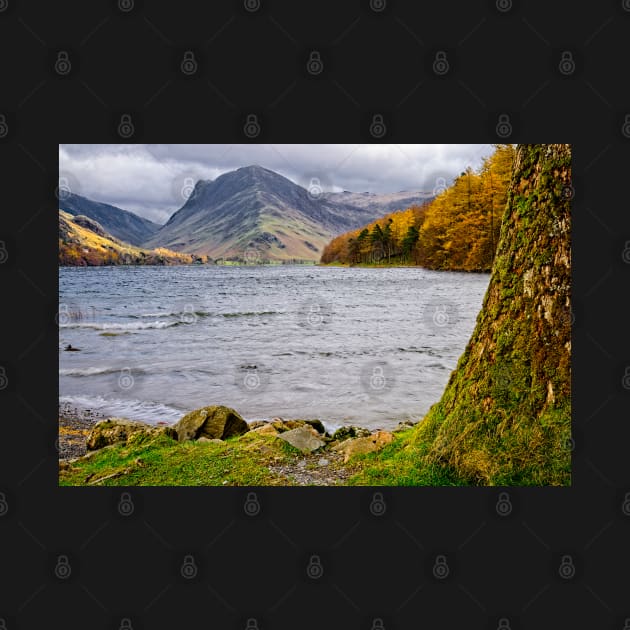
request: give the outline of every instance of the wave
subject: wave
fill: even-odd
[[[259,311],[254,312],[244,312],[224,313],[218,314],[226,318],[237,317],[246,317],[267,315],[280,314],[276,311]]]
[[[89,367],[85,368],[59,368],[59,376],[89,376],[105,374],[118,373],[121,371],[121,367]],[[141,371],[134,368],[134,374]]]
[[[177,311],[167,311],[133,314],[125,314],[125,316],[133,319],[137,319],[161,317],[176,317],[184,319],[189,318],[192,316],[199,317],[209,317],[215,314],[211,312],[200,310],[196,311],[188,310],[179,310]]]
[[[152,329],[161,329],[168,328],[182,324],[189,323],[185,321],[164,321],[142,322],[116,323],[98,323],[86,322],[67,324],[61,324],[59,328],[78,328],[99,330],[112,331],[126,331]]]
[[[110,417],[121,417],[153,424],[161,423],[174,424],[187,412],[168,405],[151,401],[111,399],[107,399],[101,396],[64,396],[59,398],[59,402],[63,403],[82,409],[89,409]]]

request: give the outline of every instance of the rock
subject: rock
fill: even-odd
[[[309,426],[303,426],[284,432],[278,435],[279,439],[286,441],[294,447],[306,453],[312,452],[320,448],[326,444],[319,436],[316,430]]]
[[[249,430],[249,426],[243,418],[234,410],[224,406],[209,406],[191,412],[180,419],[175,428],[179,441],[195,440],[201,437],[224,439],[245,433]]]
[[[164,434],[174,439],[177,437],[175,432],[172,427],[159,427],[146,424],[141,422],[120,418],[111,418],[98,422],[92,429],[87,437],[86,446],[87,450],[92,451],[114,444],[122,442],[126,443],[132,438],[138,438],[144,435],[149,436],[156,436],[160,434]]]
[[[327,432],[323,424],[320,420],[316,419],[311,419],[313,420],[305,420],[305,423],[310,426],[314,428],[317,432],[323,435]]]
[[[329,460],[325,458],[321,458],[318,460],[318,464],[320,467],[324,467],[329,465]]]
[[[406,420],[399,422],[395,429],[393,431],[394,433],[402,431],[405,431],[413,427],[416,423],[410,420]]]
[[[393,441],[394,437],[392,433],[382,431],[378,431],[366,437],[355,438],[346,440],[332,448],[344,454],[344,464],[352,457],[359,454],[363,454],[376,451],[381,449],[385,446]]]
[[[257,428],[253,429],[253,433],[254,432],[258,434],[275,436],[279,435],[279,432],[273,424],[269,423],[265,423]]]
[[[343,441],[352,438],[367,437],[371,435],[371,432],[368,430],[360,427],[352,426],[348,426],[346,427],[341,427],[335,431],[332,437],[332,441]]]
[[[261,427],[266,425],[268,423],[262,420],[257,420],[253,421],[248,424],[249,428],[249,430],[254,430]]]

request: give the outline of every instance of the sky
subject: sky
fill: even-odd
[[[302,186],[318,185],[325,191],[338,192],[344,190],[356,192],[391,193],[401,191],[430,191],[448,184],[467,167],[478,168],[484,158],[492,154],[492,145],[452,144],[366,144],[362,145],[326,144],[313,145],[301,144],[231,144],[66,144],[59,147],[59,182],[75,193],[128,210],[158,223],[165,223],[172,214],[183,205],[198,179],[214,179],[223,173],[254,164],[273,170]]]

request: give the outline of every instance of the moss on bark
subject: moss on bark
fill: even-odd
[[[500,239],[489,285],[473,334],[449,381],[441,400],[433,406],[417,430],[416,441],[431,445],[425,461],[446,466],[467,482],[489,484],[569,484],[570,480],[571,365],[571,248],[570,225],[571,157],[570,144],[518,145],[513,177],[502,223]]]

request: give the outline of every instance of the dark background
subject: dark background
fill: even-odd
[[[345,2],[270,0],[240,2],[66,1],[42,3],[0,0],[0,169],[4,202],[0,214],[0,274],[3,318],[0,371],[0,628],[134,628],[350,629],[455,628],[630,628],[630,500],[629,429],[630,382],[622,380],[630,363],[627,290],[630,273],[630,213],[627,206],[630,146],[628,62],[630,49],[630,0],[589,3],[512,0],[427,3],[383,0]],[[572,142],[574,154],[573,247],[574,475],[572,488],[509,488],[510,510],[496,510],[501,488],[384,488],[385,509],[373,514],[371,488],[255,488],[259,511],[251,517],[243,510],[249,488],[130,488],[132,511],[118,511],[121,489],[57,488],[57,228],[58,143],[179,142],[366,143],[505,142]],[[193,75],[182,74],[179,64],[190,49],[198,65]],[[249,115],[256,115],[260,135],[248,139],[243,127]],[[374,115],[381,115],[386,134],[377,140],[369,133]],[[181,570],[185,555],[192,555],[197,573],[187,580]],[[131,116],[131,137],[118,134],[122,114]],[[438,554],[449,570],[443,581],[433,574]],[[319,54],[319,75],[307,72],[313,50]],[[497,135],[497,123],[508,115],[508,136]],[[68,65],[55,72],[59,52],[67,52]],[[315,555],[323,572],[306,571]],[[433,64],[443,51],[448,65]]]

